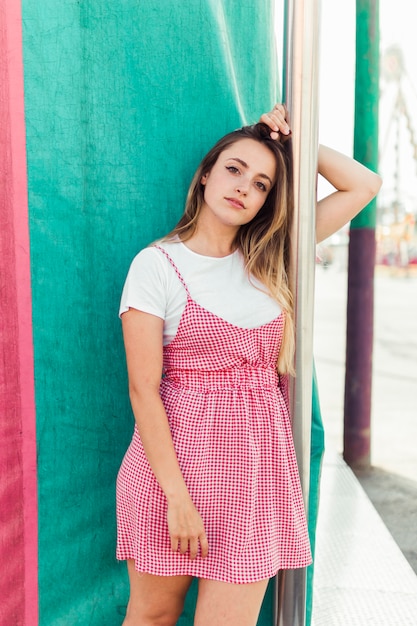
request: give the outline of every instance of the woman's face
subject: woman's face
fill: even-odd
[[[237,141],[221,153],[211,171],[202,177],[201,182],[204,186],[204,202],[201,210],[200,217],[208,218],[224,225],[235,227],[236,229],[252,220],[262,207],[275,181],[276,165],[274,154],[265,146],[254,139],[245,138]]]

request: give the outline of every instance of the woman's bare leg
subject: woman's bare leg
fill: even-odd
[[[211,580],[201,579],[199,583],[199,589],[194,626],[256,626],[262,602],[268,583],[268,579],[253,583],[238,585]]]
[[[182,612],[186,594],[193,578],[189,576],[155,576],[150,574],[137,572],[133,560],[128,560],[127,564],[130,583],[130,597],[123,626],[174,626]]]

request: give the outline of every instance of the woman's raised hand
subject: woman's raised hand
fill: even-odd
[[[191,498],[187,497],[174,502],[168,502],[168,511],[167,518],[172,550],[176,552],[178,551],[182,554],[189,552],[189,556],[191,560],[196,558],[200,545],[200,552],[202,559],[207,556],[209,547],[205,530],[202,518],[192,502]]]
[[[265,113],[261,116],[259,121],[267,125],[271,130],[270,134],[272,139],[278,139],[280,134],[288,136],[292,133],[288,124],[288,112],[285,105],[277,103],[269,113]]]

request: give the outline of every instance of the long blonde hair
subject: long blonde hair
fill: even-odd
[[[227,148],[242,139],[250,138],[266,146],[274,155],[276,163],[276,179],[263,206],[253,220],[239,228],[233,246],[240,249],[243,255],[248,273],[258,279],[266,288],[269,293],[280,305],[285,315],[284,336],[277,364],[278,373],[294,373],[294,326],[293,295],[291,291],[289,278],[290,258],[290,237],[293,212],[291,141],[271,140],[269,128],[263,124],[256,124],[252,126],[247,126],[228,134],[218,141],[203,159],[194,176],[188,191],[184,213],[177,225],[164,239],[168,240],[178,236],[183,241],[189,240],[195,231],[204,198],[204,187],[201,181],[202,177],[211,171],[221,153]]]

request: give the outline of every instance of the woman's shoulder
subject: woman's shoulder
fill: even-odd
[[[151,254],[156,255],[165,266],[173,263],[176,265],[185,263],[188,264],[189,259],[187,259],[186,250],[184,245],[177,236],[176,238],[163,239],[153,242],[148,249],[152,250]]]
[[[133,258],[130,264],[128,274],[128,278],[133,279],[147,280],[151,279],[152,281],[157,275],[161,278],[166,273],[164,259],[160,258],[163,256],[152,244],[140,250]]]
[[[140,265],[149,263],[154,264],[159,262],[166,256],[161,253],[160,248],[164,249],[168,253],[170,249],[170,243],[163,240],[159,241],[155,241],[140,250],[133,259],[132,264]]]
[[[173,264],[182,264],[183,251],[179,241],[161,239],[153,242],[138,252],[131,262],[129,274],[137,276],[157,276],[161,279],[167,280],[167,275],[170,275],[169,267]]]

